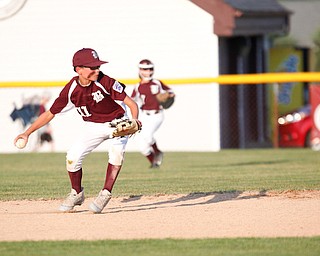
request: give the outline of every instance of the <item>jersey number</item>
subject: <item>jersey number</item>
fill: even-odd
[[[88,117],[91,116],[91,115],[87,109],[86,106],[80,106],[82,107],[77,107],[77,110],[80,115],[84,117]]]

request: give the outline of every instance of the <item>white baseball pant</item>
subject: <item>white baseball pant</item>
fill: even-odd
[[[139,132],[140,145],[141,153],[146,156],[150,154],[152,151],[152,146],[155,142],[154,134],[159,128],[163,122],[164,120],[164,111],[160,111],[159,113],[154,114],[153,115],[151,111],[149,112],[145,111],[141,111],[139,117],[140,122],[141,121],[142,125],[142,129],[140,133]]]
[[[110,122],[102,123],[85,122],[83,136],[76,141],[67,152],[66,161],[66,167],[69,172],[75,172],[81,169],[84,158],[104,141],[110,139],[109,156],[109,163],[113,165],[122,165],[124,159],[125,149],[128,140],[128,136],[124,137],[120,137],[112,138],[112,133],[114,128],[109,127]]]

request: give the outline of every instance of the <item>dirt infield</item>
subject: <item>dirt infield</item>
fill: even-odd
[[[266,193],[251,192],[219,194],[215,193],[209,194],[167,195],[113,198],[101,214],[92,214],[86,208],[93,198],[88,198],[83,205],[77,208],[75,213],[59,213],[57,209],[61,201],[22,201],[0,202],[0,241],[43,240],[84,240],[117,239],[170,238],[205,238],[238,237],[285,237],[320,236],[320,191],[290,191],[279,194],[270,192]]]

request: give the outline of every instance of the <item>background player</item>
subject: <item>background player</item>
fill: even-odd
[[[163,108],[159,103],[157,99],[156,95],[167,91],[170,93],[170,97],[174,97],[175,95],[171,89],[161,81],[153,78],[154,70],[154,65],[151,61],[147,59],[143,59],[138,63],[140,81],[135,87],[133,91],[131,96],[137,103],[141,109],[140,118],[143,124],[143,128],[138,136],[140,137],[141,153],[148,159],[151,164],[150,168],[156,168],[160,166],[162,162],[163,158],[163,152],[159,149],[156,141],[154,135],[164,121],[164,114]]]
[[[109,154],[109,158],[104,185],[97,198],[89,205],[89,209],[95,213],[100,213],[111,198],[111,192],[123,163],[125,148],[129,136],[112,138],[112,133],[114,129],[110,127],[110,121],[127,117],[124,104],[129,108],[133,119],[137,119],[139,111],[137,105],[125,92],[125,85],[106,75],[99,71],[100,65],[108,62],[100,60],[96,51],[89,48],[83,48],[75,53],[73,59],[73,66],[78,75],[74,77],[67,83],[58,96],[49,110],[40,115],[37,119],[26,131],[15,138],[14,142],[21,138],[27,142],[29,137],[32,133],[52,120],[56,114],[63,113],[75,108],[82,118],[84,122],[85,130],[82,135],[69,150],[66,157],[66,165],[71,184],[71,192],[59,208],[61,211],[66,212],[73,210],[75,205],[81,205],[84,201],[84,191],[82,185],[82,163],[85,157],[105,140],[111,139]]]

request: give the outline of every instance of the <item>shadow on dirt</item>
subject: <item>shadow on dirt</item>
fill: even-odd
[[[219,192],[201,193],[193,193],[189,194],[176,198],[168,199],[167,195],[164,200],[155,200],[156,202],[145,203],[139,204],[139,200],[141,200],[143,196],[133,196],[126,198],[122,200],[123,205],[120,207],[108,208],[109,213],[113,213],[129,211],[139,211],[146,210],[163,208],[184,207],[200,205],[205,205],[224,202],[224,201],[237,200],[245,200],[264,197],[267,196],[265,191],[261,191],[253,193],[244,192],[240,191],[234,192],[227,192],[223,193]],[[161,195],[157,197],[161,199]]]

